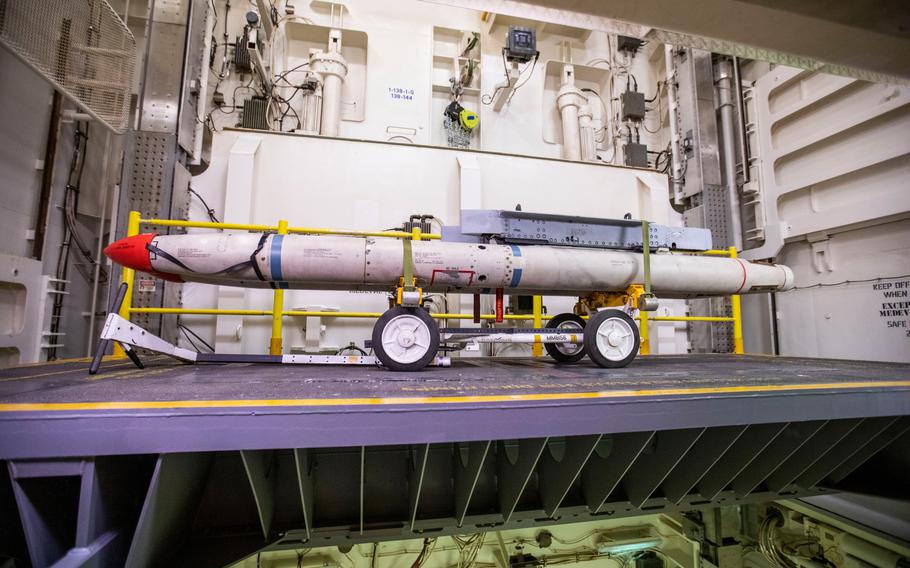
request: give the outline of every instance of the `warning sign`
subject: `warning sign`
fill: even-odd
[[[888,282],[879,282],[871,285],[873,290],[881,295],[879,306],[879,317],[887,328],[904,335],[910,339],[910,280],[899,280]]]
[[[142,278],[138,280],[137,289],[140,293],[144,292],[148,293],[152,293],[156,291],[156,279],[150,279]]]

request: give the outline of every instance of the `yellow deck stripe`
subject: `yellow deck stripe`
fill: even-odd
[[[99,410],[172,409],[269,407],[308,407],[448,404],[579,400],[588,399],[605,399],[627,397],[649,397],[675,395],[738,394],[835,389],[853,389],[895,387],[910,387],[910,380],[895,380],[891,381],[871,381],[795,384],[652,389],[585,392],[463,396],[349,398],[324,398],[241,400],[118,401],[110,402],[46,403],[18,403],[0,404],[0,412]]]

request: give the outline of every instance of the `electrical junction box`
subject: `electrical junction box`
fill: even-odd
[[[531,60],[537,55],[536,42],[536,33],[534,29],[525,27],[514,26],[510,26],[506,38],[506,56],[508,60],[526,62]]]
[[[623,146],[623,153],[624,165],[636,167],[648,167],[647,149],[647,145],[636,143],[629,143]]]
[[[652,551],[646,551],[637,555],[636,555],[634,560],[635,568],[664,568],[664,563],[661,557]]]
[[[621,116],[623,121],[630,120],[636,122],[644,120],[646,111],[644,94],[636,91],[627,91],[622,93],[620,97],[621,111]]]
[[[637,38],[620,35],[617,38],[617,50],[633,53],[637,52],[643,44],[643,40]]]

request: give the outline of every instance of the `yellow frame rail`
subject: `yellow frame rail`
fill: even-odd
[[[695,316],[678,316],[656,317],[649,316],[647,312],[641,311],[639,316],[641,341],[640,348],[640,355],[650,355],[650,345],[648,321],[692,321],[715,322],[733,322],[733,354],[744,354],[744,346],[741,313],[740,295],[736,294],[730,296],[731,302],[731,317]],[[725,256],[733,259],[737,258],[737,249],[732,246],[725,249],[713,249],[702,251],[696,254],[707,256]]]
[[[269,352],[273,355],[281,355],[282,349],[283,316],[342,318],[364,318],[375,319],[381,316],[382,312],[349,312],[284,310],[284,289],[274,289],[272,310],[188,308],[132,308],[132,294],[135,277],[134,269],[122,268],[122,280],[128,287],[118,315],[128,320],[131,314],[226,315],[237,316],[268,316],[272,318]],[[127,236],[138,235],[142,224],[167,227],[222,229],[258,232],[276,232],[280,234],[312,234],[396,238],[416,240],[440,240],[441,234],[423,233],[417,226],[411,231],[365,231],[302,227],[289,227],[286,221],[282,220],[275,225],[246,224],[160,219],[143,219],[138,211],[131,211],[128,216]],[[740,299],[739,295],[731,295],[732,317],[682,316],[650,316],[646,311],[639,312],[641,342],[640,355],[650,355],[649,322],[733,322],[734,331],[734,354],[744,354]],[[534,296],[532,315],[504,315],[504,320],[517,321],[532,320],[535,328],[543,327],[542,296]],[[735,246],[727,249],[708,250],[698,253],[703,255],[737,257]],[[439,319],[471,320],[474,316],[470,314],[437,313],[429,315]],[[532,347],[532,355],[536,357],[543,355],[542,343],[535,343]],[[127,355],[115,342],[114,357],[123,358]],[[481,314],[481,320],[496,320],[495,314]]]

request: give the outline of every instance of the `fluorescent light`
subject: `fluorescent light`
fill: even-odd
[[[620,540],[601,543],[598,546],[598,553],[610,555],[619,555],[642,551],[660,546],[662,543],[662,539],[658,537],[645,537],[647,538]]]

